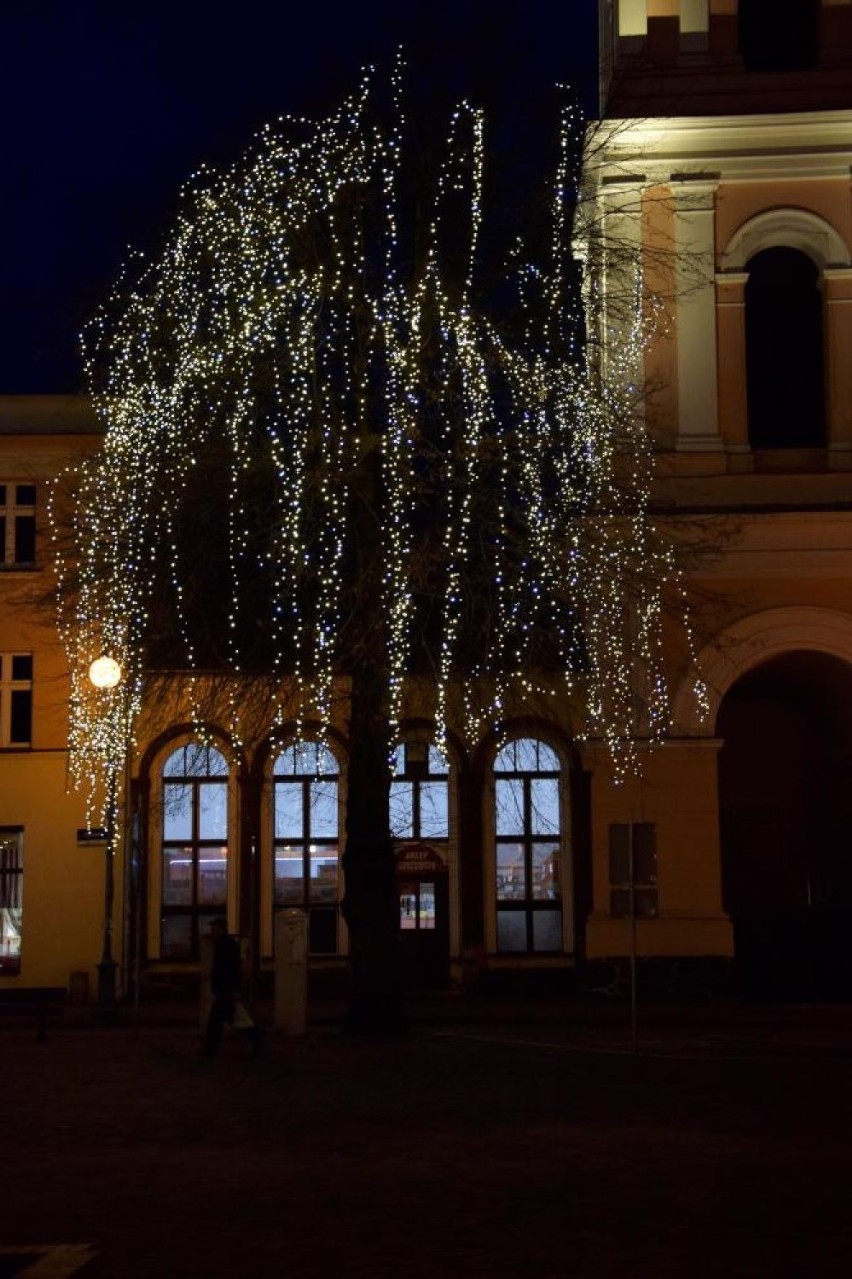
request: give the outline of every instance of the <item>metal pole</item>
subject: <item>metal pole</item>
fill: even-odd
[[[631,1034],[632,1050],[634,1054],[638,1054],[637,970],[636,903],[634,852],[634,822],[631,814],[628,826],[629,899],[630,903],[630,982],[631,1004]]]
[[[117,1015],[116,998],[116,966],[112,951],[112,924],[114,897],[114,860],[116,825],[117,783],[115,768],[110,766],[108,780],[107,813],[107,837],[105,853],[104,918],[102,956],[98,966],[98,988],[97,1019],[101,1025],[110,1025],[114,1023]]]
[[[141,884],[141,868],[142,864],[140,844],[140,818],[137,810],[132,817],[132,843],[131,847],[134,894],[133,904],[134,916],[134,950],[133,961],[134,983],[134,1022],[138,1026],[140,1007],[142,895]]]

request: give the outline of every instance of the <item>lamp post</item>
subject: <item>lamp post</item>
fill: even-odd
[[[104,1025],[113,1024],[117,1016],[116,999],[116,972],[117,966],[112,954],[112,923],[114,899],[114,865],[117,795],[117,771],[113,761],[108,761],[107,785],[104,908],[103,940],[101,959],[98,965],[97,1016],[100,1023]],[[90,664],[88,673],[91,684],[98,690],[111,691],[117,687],[121,681],[123,673],[120,664],[109,656],[101,656]]]

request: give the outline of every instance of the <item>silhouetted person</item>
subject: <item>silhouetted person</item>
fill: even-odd
[[[208,1016],[204,1041],[204,1054],[212,1056],[218,1052],[225,1026],[233,1023],[236,1001],[240,992],[242,974],[239,945],[236,937],[228,934],[226,920],[218,917],[211,923],[210,932],[213,938],[213,952],[210,982],[213,999]]]

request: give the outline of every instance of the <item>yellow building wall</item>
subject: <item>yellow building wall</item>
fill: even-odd
[[[88,973],[90,993],[95,991],[95,965],[101,957],[104,897],[104,845],[78,845],[76,831],[86,823],[81,798],[67,791],[67,760],[65,750],[4,752],[0,758],[0,826],[23,826],[23,907],[20,975],[0,977],[0,989],[36,986],[66,987],[71,972],[84,971]],[[120,865],[115,870],[120,884]]]
[[[0,976],[0,990],[43,986],[66,987],[72,972],[86,972],[91,995],[96,989],[96,964],[101,957],[104,916],[104,845],[77,844],[77,830],[87,825],[83,797],[70,791],[67,750],[69,684],[67,667],[55,625],[52,595],[52,548],[46,507],[50,482],[76,461],[101,446],[98,435],[61,432],[87,409],[76,397],[8,397],[3,404],[3,428],[7,414],[21,427],[18,433],[0,433],[0,481],[36,482],[36,570],[0,569],[0,651],[33,653],[33,702],[31,747],[0,749],[0,827],[23,827],[22,934],[20,974]],[[116,891],[115,951],[120,953],[119,911],[120,891]],[[38,434],[40,425],[56,417],[58,434]],[[115,867],[117,889],[121,885],[121,857]]]
[[[586,928],[586,952],[589,959],[626,955],[632,946],[630,921],[610,917],[609,828],[611,823],[650,822],[656,826],[658,914],[654,919],[639,919],[636,928],[636,950],[641,956],[730,956],[733,952],[732,928],[722,909],[717,796],[717,743],[713,740],[670,742],[645,752],[642,776],[615,786],[607,758],[596,750],[590,762],[593,768],[592,795],[593,827],[593,909]]]

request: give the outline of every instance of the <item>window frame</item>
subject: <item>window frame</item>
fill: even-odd
[[[494,949],[497,955],[533,958],[565,954],[566,918],[570,905],[566,872],[565,841],[566,807],[564,793],[565,769],[557,751],[544,738],[518,735],[504,742],[496,751],[491,766],[491,862],[493,891]],[[537,780],[552,780],[556,782],[558,828],[556,832],[534,830],[533,784]],[[523,867],[523,891],[516,897],[501,896],[499,848],[520,845],[522,849]],[[522,831],[500,831],[499,781],[521,781],[522,809],[521,813]],[[553,897],[535,896],[536,849],[554,845],[559,894]],[[524,947],[500,945],[500,915],[523,915],[525,942]],[[536,946],[536,924],[538,915],[558,915],[558,944],[554,946]],[[517,748],[522,745],[534,745],[537,758],[535,768],[517,766]],[[500,766],[501,755],[513,748],[516,756],[515,767]],[[556,760],[556,767],[542,767],[540,761],[542,747]]]
[[[343,772],[340,761],[331,746],[319,737],[306,737],[291,740],[274,751],[271,765],[270,842],[270,905],[274,931],[274,918],[277,913],[289,909],[304,910],[308,919],[308,953],[317,956],[336,956],[341,953],[340,904],[342,897],[342,790]],[[279,900],[276,869],[279,850],[299,849],[301,856],[301,888],[297,899]],[[298,790],[301,816],[300,834],[278,834],[277,825],[279,787]],[[336,874],[332,899],[320,900],[313,896],[311,873],[314,857],[331,852],[335,854]],[[312,829],[311,814],[316,811],[315,788],[334,785],[335,835],[317,834]],[[296,754],[300,749],[311,748],[315,765],[297,769]],[[288,770],[281,762],[292,752],[294,766]],[[334,768],[326,770],[319,762],[320,756]]]
[[[396,747],[390,792],[391,814],[391,833],[395,845],[400,846],[412,842],[437,843],[446,846],[450,837],[451,813],[450,764],[448,759],[443,756],[434,742],[413,738],[404,738]],[[442,834],[423,834],[423,795],[424,787],[441,783],[445,790],[445,826]],[[394,795],[402,795],[404,787],[411,787],[410,818],[410,834],[396,834],[393,829],[395,800]],[[425,760],[421,761],[416,756],[425,747]]]
[[[33,728],[34,656],[32,652],[5,650],[0,653],[0,749],[9,750],[25,750],[32,748]],[[28,694],[26,705],[26,716],[29,730],[27,736],[12,738],[16,695]],[[29,675],[25,677],[15,675],[15,661],[25,660],[29,666]]]
[[[197,963],[201,957],[201,940],[213,918],[227,916],[231,876],[231,763],[219,744],[195,739],[172,745],[159,763],[158,778],[160,791],[158,917],[158,952],[161,960],[177,963]],[[188,852],[191,866],[190,878],[191,896],[188,902],[166,902],[166,855],[168,850]],[[201,859],[205,849],[224,850],[225,884],[222,896],[210,901],[202,900],[199,889]],[[224,787],[224,838],[201,836],[201,820],[204,810],[202,802],[203,787]],[[190,829],[188,837],[180,836],[165,837],[169,812],[168,790],[182,786],[190,791],[189,813]],[[164,941],[166,919],[189,918],[189,949],[187,954],[167,953]],[[192,763],[187,767],[186,761],[189,751],[204,752],[205,771],[196,771]],[[181,751],[184,755],[185,770],[168,774],[168,766]],[[223,762],[221,771],[211,771],[211,752]]]
[[[21,970],[23,914],[24,828],[20,826],[0,826],[0,977],[20,976]],[[6,911],[17,912],[17,951],[5,953],[5,935],[7,926]],[[5,857],[3,849],[6,844],[15,846],[14,859]]]
[[[35,569],[37,564],[37,503],[38,493],[35,481],[15,479],[0,479],[0,571],[23,571]],[[32,544],[32,559],[18,558],[19,521],[32,520],[31,540]],[[32,502],[19,500],[20,489],[33,489]]]

